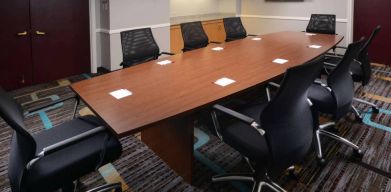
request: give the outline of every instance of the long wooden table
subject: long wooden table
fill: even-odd
[[[159,65],[154,61],[110,73],[72,84],[71,87],[80,97],[100,118],[104,120],[114,133],[120,138],[141,131],[141,139],[172,168],[187,181],[191,182],[193,154],[193,129],[194,113],[198,110],[229,96],[263,83],[283,74],[287,68],[300,65],[321,55],[339,43],[344,37],[337,35],[327,35],[319,34],[310,36],[303,32],[281,32],[259,36],[263,39],[258,41],[248,38],[218,45],[212,44],[207,47],[162,59],[171,59],[173,63],[165,66]],[[119,89],[127,89],[133,93],[131,96],[117,100],[108,93]],[[237,82],[225,87],[218,86],[212,82],[223,77],[227,77]],[[289,60],[286,64],[277,64],[272,62],[276,57]],[[224,47],[224,51],[214,51],[210,49],[217,46]],[[321,45],[322,47],[318,49],[309,48],[308,45]]]

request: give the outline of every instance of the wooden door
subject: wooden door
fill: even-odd
[[[30,45],[30,34],[29,0],[2,0],[2,6],[0,6],[0,27],[1,25],[0,34],[0,86],[8,90],[15,89],[32,82],[31,48]]]
[[[369,50],[370,57],[372,62],[391,65],[391,54],[389,54],[389,50],[391,50],[391,36],[388,34],[391,34],[391,21],[390,23],[391,14],[390,10],[391,6],[391,0],[355,0],[354,21],[354,39],[357,40],[361,37],[364,36],[368,38],[372,31],[377,25],[381,25],[382,29],[379,34],[373,42]]]
[[[89,1],[85,0],[31,0],[31,14],[32,46],[34,83],[41,83],[83,73],[90,72],[90,44],[89,21]]]

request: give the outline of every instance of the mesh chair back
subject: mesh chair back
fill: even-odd
[[[130,30],[121,32],[121,40],[123,56],[123,63],[121,64],[123,67],[127,67],[139,64],[153,60],[158,59],[160,50],[154,38],[152,33],[151,28],[141,28],[143,29]]]
[[[307,100],[307,95],[308,89],[320,72],[322,67],[322,63],[320,59],[316,59],[305,64],[291,68],[287,70],[281,85],[276,95],[261,114],[261,126],[266,132],[266,137],[269,149],[271,153],[270,166],[268,167],[273,167],[269,171],[270,174],[278,174],[285,170],[290,166],[302,161],[311,147],[314,127],[313,112]]]
[[[336,34],[336,15],[324,14],[312,14],[308,25],[306,29],[306,32],[313,33],[332,34]]]
[[[234,40],[246,38],[247,34],[247,33],[243,25],[240,17],[232,17],[228,18],[224,18],[223,20],[226,33],[226,41],[232,41]]]
[[[362,75],[361,79],[362,81],[362,85],[367,85],[369,82],[370,81],[372,72],[370,62],[368,51],[369,47],[371,44],[374,38],[377,36],[381,29],[381,27],[379,24],[373,31],[370,37],[364,45],[359,54],[358,59],[361,63]]]
[[[348,46],[347,50],[343,57],[341,61],[337,66],[330,74],[327,79],[328,86],[333,90],[333,96],[335,100],[335,111],[334,118],[338,119],[345,115],[351,110],[351,105],[354,95],[354,85],[352,77],[350,73],[350,64],[357,58],[360,51],[364,43],[364,38],[362,38],[359,41],[352,43]]]
[[[32,136],[25,130],[23,114],[21,107],[0,87],[0,115],[3,119],[14,131],[12,138],[9,163],[8,168],[8,173],[11,186],[13,192],[25,191],[23,183],[23,176],[25,172],[25,168],[28,162],[34,158],[36,151],[36,143]]]
[[[188,51],[196,49],[205,47],[208,45],[209,41],[207,36],[200,21],[195,22],[185,23],[180,24],[182,33],[182,36],[184,41],[184,45],[183,52]]]

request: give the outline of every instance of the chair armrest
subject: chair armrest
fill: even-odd
[[[65,148],[78,142],[83,141],[86,139],[96,135],[106,130],[105,126],[100,126],[72,137],[59,142],[46,147],[39,153],[37,157],[31,160],[27,165],[27,169],[28,169],[36,162],[40,159],[45,156],[53,153]]]
[[[122,192],[122,190],[121,183],[114,183],[110,184],[106,184],[95,188],[87,191],[88,192],[112,192],[110,191],[114,190],[114,192]]]
[[[251,34],[247,34],[247,36],[254,37],[259,36],[257,35]]]
[[[164,55],[171,55],[171,56],[176,54],[169,52],[162,52],[158,55],[166,54]]]
[[[223,106],[217,104],[213,106],[214,109],[229,115],[236,118],[237,119],[243,122],[256,129],[259,133],[259,134],[263,135],[265,134],[265,130],[263,130],[257,122],[252,118],[237,112]]]
[[[325,54],[326,57],[330,57],[342,59],[343,57],[343,55],[335,54]]]
[[[280,85],[274,82],[269,82],[268,85],[273,86],[279,88],[280,88]]]
[[[319,85],[325,88],[330,92],[332,92],[332,90],[327,84],[327,83],[322,81],[318,79],[317,78],[314,82],[314,83]]]
[[[211,42],[209,43],[216,44],[222,44],[222,42],[209,41]]]
[[[75,99],[77,101],[80,99],[76,96],[78,95],[74,95],[69,97],[68,97],[52,101],[44,105],[36,107],[34,107],[30,109],[24,111],[26,115],[27,114],[32,113],[46,108],[57,104],[68,100]]]
[[[336,46],[336,48],[345,49],[347,49],[347,47],[341,46]]]

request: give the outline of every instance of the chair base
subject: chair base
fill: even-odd
[[[261,191],[263,187],[267,187],[272,190],[278,192],[287,192],[284,189],[274,182],[266,175],[265,176],[265,177],[261,179],[257,178],[255,173],[233,173],[229,174],[225,174],[219,175],[212,177],[212,181],[214,182],[235,181],[240,181],[251,182],[253,183],[252,192],[261,192]]]
[[[353,98],[353,101],[365,104],[369,106],[371,106],[373,112],[375,113],[379,113],[379,108],[376,104],[366,101],[362,99],[357,98]],[[362,122],[363,118],[362,114],[357,110],[357,108],[352,105],[352,108],[354,112],[357,119],[361,122]]]
[[[317,153],[317,157],[321,165],[325,163],[325,160],[323,158],[322,148],[321,145],[320,136],[326,136],[337,141],[342,143],[354,149],[353,153],[355,157],[360,158],[362,157],[363,153],[359,147],[355,144],[348,140],[340,136],[325,130],[326,129],[330,126],[335,126],[335,122],[330,122],[319,126],[319,129],[315,131],[315,137],[317,146],[316,147]]]

